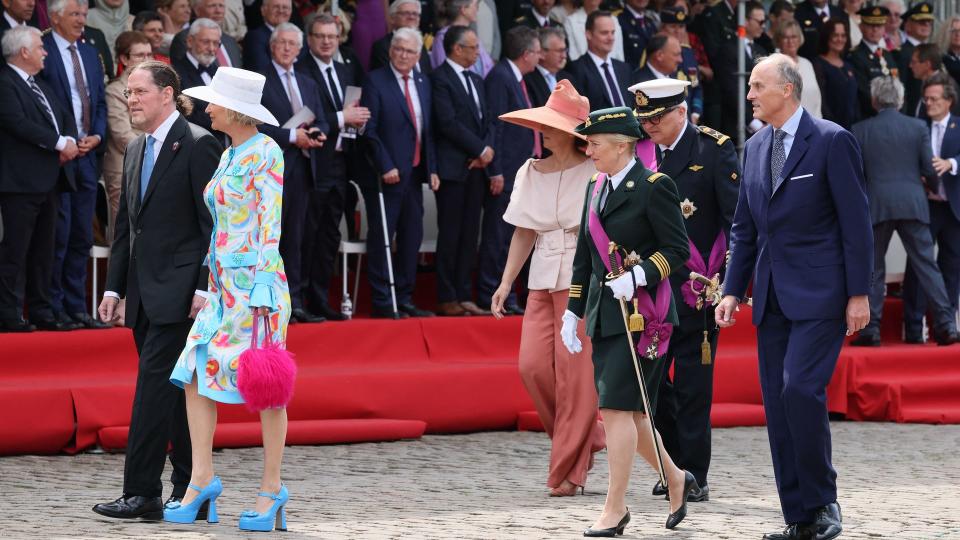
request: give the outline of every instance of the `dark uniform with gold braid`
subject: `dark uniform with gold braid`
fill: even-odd
[[[858,94],[861,112],[861,118],[868,118],[874,116],[878,112],[873,108],[870,92],[870,82],[875,78],[883,76],[899,77],[899,67],[894,53],[882,47],[876,49],[880,54],[873,53],[865,41],[861,41],[859,45],[850,51],[848,59],[854,69],[858,84]],[[862,8],[858,13],[861,17],[861,24],[876,25],[881,25],[885,24],[890,13],[886,7],[878,6]]]
[[[659,170],[674,180],[679,194],[681,212],[690,242],[701,259],[674,268],[670,278],[680,324],[674,327],[661,381],[655,420],[666,450],[680,468],[690,471],[696,478],[701,491],[691,493],[691,500],[708,500],[707,474],[711,457],[711,437],[710,414],[712,399],[714,362],[719,332],[714,322],[713,305],[700,284],[693,290],[689,272],[695,271],[711,279],[719,274],[718,284],[722,281],[730,229],[738,199],[741,171],[734,143],[729,137],[707,127],[698,127],[687,121],[672,149],[657,147]],[[686,82],[663,79],[630,87],[647,106],[637,108],[638,117],[664,106],[675,107],[684,100]],[[656,89],[669,96],[659,99],[639,94]],[[667,492],[658,485],[653,494],[663,495]],[[673,379],[667,376],[672,361],[674,365]],[[702,294],[693,295],[695,289]]]
[[[595,375],[600,408],[631,411],[643,411],[640,389],[628,344],[623,317],[619,303],[604,285],[608,271],[591,235],[589,213],[593,208],[609,239],[628,253],[634,253],[642,259],[639,265],[646,274],[646,289],[655,303],[657,285],[686,261],[689,251],[676,185],[668,176],[648,170],[637,161],[616,189],[606,195],[605,205],[599,206],[605,190],[596,189],[597,174],[588,186],[575,256],[568,309],[579,318],[586,316],[586,331],[592,340]],[[586,123],[577,128],[578,132],[585,135],[596,133],[630,133],[630,122],[635,132],[638,125],[630,109],[621,107],[591,112]],[[652,359],[642,352],[638,356],[650,396],[651,407],[656,408],[656,391],[663,376],[664,356],[656,356]],[[664,322],[677,324],[676,308],[671,300]],[[645,318],[650,319],[650,314],[644,313]]]

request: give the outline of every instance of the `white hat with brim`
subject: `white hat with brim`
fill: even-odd
[[[279,123],[272,113],[261,104],[262,95],[265,79],[264,75],[251,71],[229,67],[219,67],[214,75],[210,84],[206,86],[198,86],[183,90],[183,94],[193,98],[208,102],[245,115],[273,126],[279,126]]]

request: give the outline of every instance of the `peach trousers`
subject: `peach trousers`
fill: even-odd
[[[547,486],[551,488],[559,487],[565,479],[578,486],[584,486],[588,472],[593,463],[593,454],[605,448],[605,435],[598,417],[598,400],[596,392],[590,339],[585,334],[585,322],[581,320],[578,329],[578,336],[583,344],[583,351],[572,356],[564,346],[560,336],[563,314],[567,306],[568,289],[551,293],[546,290],[530,290],[522,326],[519,358],[519,372],[524,385],[531,397],[552,444]]]

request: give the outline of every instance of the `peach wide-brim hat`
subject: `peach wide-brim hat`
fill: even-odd
[[[498,117],[503,121],[527,127],[537,131],[543,131],[545,127],[560,130],[582,139],[587,138],[575,132],[574,128],[585,121],[588,117],[590,110],[589,100],[585,97],[580,95],[569,80],[564,79],[558,82],[544,106],[514,111],[503,114]]]

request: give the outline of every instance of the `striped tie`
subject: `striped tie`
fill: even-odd
[[[37,97],[44,110],[50,119],[54,127],[59,131],[59,129],[54,115],[45,96],[40,88],[37,84],[33,76],[29,76],[27,80],[30,87]]]
[[[80,97],[82,112],[82,116],[81,120],[83,133],[80,135],[84,136],[88,135],[91,127],[91,108],[90,95],[87,89],[86,81],[84,79],[81,61],[75,44],[71,44],[68,48],[71,54],[74,76],[78,93]]]

